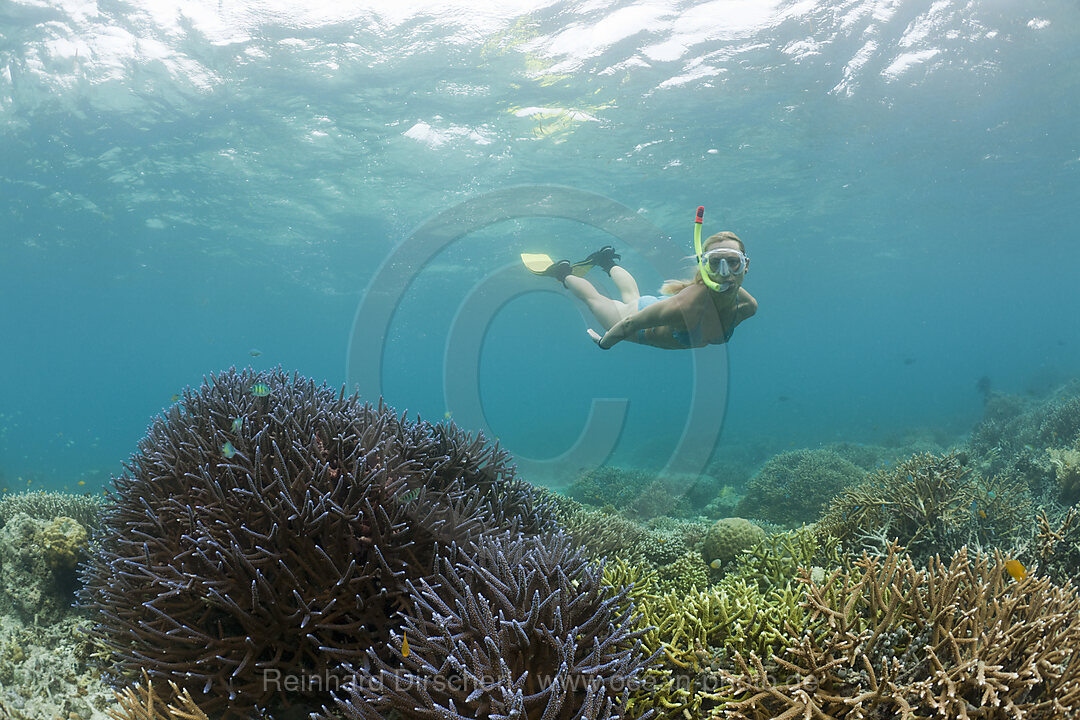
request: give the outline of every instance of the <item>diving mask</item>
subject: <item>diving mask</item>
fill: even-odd
[[[743,252],[732,248],[715,248],[705,253],[699,257],[701,268],[714,278],[727,278],[744,275],[748,267],[749,259]]]

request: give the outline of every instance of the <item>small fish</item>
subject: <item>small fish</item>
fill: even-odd
[[[262,351],[256,348],[253,348],[248,351],[249,356],[254,357],[258,357],[262,355]]]
[[[979,514],[980,518],[985,519],[987,518],[987,514],[984,510],[980,509]]]
[[[180,399],[180,395],[175,393],[171,396],[171,402],[176,402]]]
[[[231,442],[227,441],[221,446],[221,451],[225,458],[228,459],[232,458],[236,454],[236,450]]]
[[[991,490],[992,491],[988,491],[988,497],[991,501],[997,497],[996,492]]]
[[[403,637],[401,649],[402,657],[408,657],[409,653],[409,647],[407,639],[406,633],[403,629]]]
[[[1005,562],[1005,569],[1015,581],[1020,582],[1026,577],[1027,573],[1026,569],[1022,563],[1014,559],[1011,559]]]
[[[238,433],[242,430],[243,426],[243,417],[237,417],[232,421],[231,428],[232,433]]]
[[[710,563],[710,567],[715,570],[719,570],[722,565],[721,559],[715,559]]]
[[[76,485],[83,486],[87,483],[86,482],[85,480],[79,480]]]
[[[972,515],[976,515],[978,511],[978,507],[977,500],[973,499],[971,503],[971,511]]]
[[[252,385],[250,389],[251,394],[256,397],[268,397],[271,393],[270,387],[264,383],[257,383]]]
[[[446,411],[444,414],[444,419],[449,419],[452,417],[452,413],[450,411]]]

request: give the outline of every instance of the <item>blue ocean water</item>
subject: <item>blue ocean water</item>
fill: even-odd
[[[5,488],[97,488],[132,452],[151,419],[182,389],[227,366],[283,367],[337,386],[376,388],[399,410],[489,431],[530,465],[536,482],[565,483],[579,457],[555,461],[581,438],[596,398],[615,398],[626,415],[599,421],[611,434],[585,459],[662,467],[670,461],[695,398],[708,410],[696,424],[716,458],[750,444],[779,450],[833,441],[880,442],[910,434],[963,435],[981,414],[980,377],[1004,391],[1038,393],[1080,371],[1077,277],[1080,203],[1080,8],[1070,0],[1025,3],[894,0],[555,2],[297,4],[269,1],[7,0],[0,10],[0,471]],[[738,329],[730,345],[688,354],[624,345],[602,353],[586,337],[587,320],[569,297],[520,268],[521,251],[577,259],[613,241],[648,294],[690,253],[693,210],[706,206],[706,233],[731,228],[745,240],[753,264],[745,286],[760,302],[759,314]],[[650,249],[627,244],[619,219],[589,217],[598,195],[670,236]],[[358,335],[358,307],[390,312],[385,332]],[[513,203],[550,186],[556,207],[518,215]],[[446,246],[419,248],[416,231],[439,217]],[[383,278],[402,290],[389,306],[371,294]],[[377,378],[353,361],[361,355],[382,358]],[[483,415],[448,403],[448,386]],[[476,203],[506,219],[484,224]]]

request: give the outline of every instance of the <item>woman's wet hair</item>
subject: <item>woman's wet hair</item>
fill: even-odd
[[[666,280],[659,291],[666,296],[674,295],[693,284],[703,282],[700,269],[695,262],[695,271],[692,278],[683,280]],[[740,251],[745,254],[745,246],[743,242],[735,233],[728,231],[721,231],[710,236],[702,243],[702,252],[707,252],[711,247],[726,241],[736,242]]]

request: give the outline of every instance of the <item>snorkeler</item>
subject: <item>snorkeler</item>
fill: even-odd
[[[699,206],[695,220],[695,250],[698,267],[692,279],[666,282],[661,289],[662,298],[640,295],[637,283],[630,273],[616,263],[622,258],[611,246],[605,246],[577,264],[564,260],[553,262],[545,255],[522,254],[522,260],[533,273],[557,279],[587,306],[606,331],[603,336],[590,328],[588,333],[601,349],[608,349],[623,340],[665,349],[685,349],[725,343],[730,340],[736,326],[756,313],[757,301],[741,286],[749,265],[744,244],[734,233],[725,231],[712,235],[702,244],[700,236],[704,209]],[[602,295],[584,276],[596,266],[610,275],[622,299],[616,300]]]

